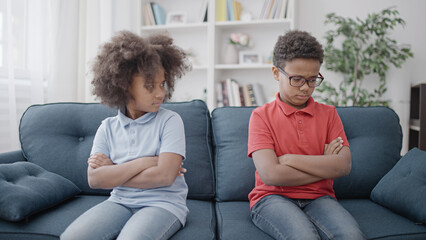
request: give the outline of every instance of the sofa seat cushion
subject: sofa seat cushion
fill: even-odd
[[[187,205],[189,212],[186,222],[185,227],[177,232],[170,240],[177,240],[200,239],[211,240],[216,239],[216,217],[214,209],[214,203],[211,201],[207,201],[187,199]]]
[[[46,211],[37,214],[32,217],[31,221],[11,222],[0,220],[0,239],[20,239],[24,240],[31,239],[58,239],[60,235],[76,218],[89,209],[103,201],[107,200],[108,196],[84,195],[79,195],[74,197],[70,200],[56,207],[52,208],[52,211]],[[172,240],[201,239],[211,240],[215,239],[216,221],[213,202],[209,201],[193,200],[188,200],[187,205],[190,212],[187,218],[186,226],[178,232],[171,238]]]
[[[251,219],[250,214],[250,207],[248,201],[235,201],[231,202],[216,202],[216,212],[218,221],[217,225],[218,239],[226,240],[243,239],[253,239],[272,240],[274,239],[255,226]]]
[[[402,216],[397,214],[382,206],[368,199],[344,199],[339,201],[343,207],[349,211],[359,224],[361,229],[368,239],[385,239],[389,240],[402,239],[406,240],[415,239],[426,239],[426,225],[420,225]]]
[[[69,180],[57,174],[49,172],[37,165],[29,162],[15,162],[17,163],[5,164],[0,165],[0,187],[1,191],[0,198],[0,218],[10,221],[19,221],[32,214],[49,208],[79,193],[80,189],[73,183]]]
[[[397,163],[380,181],[373,190],[371,194],[371,199],[383,206],[388,208],[397,213],[420,223],[426,223],[426,152],[414,147],[404,156]]]
[[[50,210],[41,212],[32,216],[30,221],[11,222],[0,220],[0,239],[20,239],[24,240],[31,239],[58,239],[60,234],[65,230],[67,226],[85,211],[108,198],[107,196],[83,195],[78,195],[58,206],[51,208]]]

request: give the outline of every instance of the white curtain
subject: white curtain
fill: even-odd
[[[0,0],[1,35],[0,40],[0,51],[2,59],[0,67],[0,136],[0,152],[20,149],[18,134],[19,119],[29,105],[63,101],[77,101],[77,64],[78,54],[75,50],[78,45],[78,0]]]
[[[139,8],[141,0],[0,0],[0,153],[20,149],[18,130],[19,121],[24,111],[32,104],[41,104],[55,102],[91,102],[95,101],[91,93],[91,83],[90,66],[98,51],[99,45],[111,38],[114,32],[125,29],[138,33],[140,18]]]

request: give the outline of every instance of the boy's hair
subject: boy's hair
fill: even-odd
[[[174,89],[174,85],[175,79],[180,77],[191,68],[189,63],[183,50],[173,44],[173,39],[166,35],[158,34],[143,38],[135,34],[128,31],[122,31],[117,33],[111,40],[101,46],[99,53],[94,62],[92,69],[94,76],[92,81],[93,89],[92,93],[101,99],[101,103],[118,108],[127,104],[133,97],[128,91],[133,79],[133,75],[137,73],[142,75],[145,79],[145,85],[146,87],[153,83],[155,76],[161,68],[164,68],[166,86],[167,84],[166,98],[170,98]]]
[[[307,32],[295,30],[293,30],[286,33],[285,35],[279,36],[278,40],[275,45],[273,55],[273,64],[278,67],[284,68],[286,63],[296,58],[306,58],[317,59],[322,65],[323,61],[323,49],[321,44],[311,35]]]

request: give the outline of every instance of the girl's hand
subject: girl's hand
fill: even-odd
[[[100,167],[109,165],[113,165],[113,164],[112,160],[107,157],[106,155],[99,153],[95,153],[90,156],[88,160],[88,164],[91,168],[95,169]]]
[[[338,137],[328,144],[325,144],[324,153],[324,155],[328,155],[337,154],[339,153],[343,146],[343,144],[342,146],[343,141],[341,137]]]
[[[181,166],[178,172],[178,176],[184,176],[184,172],[185,173],[188,171],[186,170],[188,169],[184,168],[183,167],[184,164],[182,160]]]

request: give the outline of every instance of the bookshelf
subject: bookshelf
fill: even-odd
[[[410,118],[409,139],[409,149],[416,147],[422,150],[426,151],[426,83],[422,84],[415,85],[411,87],[410,104]]]
[[[207,92],[207,105],[212,111],[217,105],[217,84],[228,78],[232,78],[242,85],[253,83],[260,83],[266,98],[270,101],[278,89],[271,72],[272,64],[267,62],[272,52],[274,45],[278,37],[294,27],[295,6],[296,0],[273,0],[287,2],[286,12],[287,17],[274,19],[260,19],[263,5],[271,0],[252,1],[244,0],[239,0],[242,7],[242,19],[238,21],[216,21],[216,12],[221,5],[220,0],[192,0],[179,1],[155,0],[156,4],[162,6],[167,14],[172,14],[176,13],[185,15],[186,21],[180,24],[146,25],[143,6],[154,1],[140,0],[140,35],[156,32],[168,32],[174,39],[176,44],[186,50],[190,49],[196,60],[193,64],[193,70],[176,83],[172,101],[184,101],[203,98],[205,88]],[[224,64],[224,50],[229,41],[230,34],[235,32],[248,34],[253,46],[239,50],[258,53],[262,61],[255,64]],[[207,21],[201,23],[200,18],[205,1],[208,2],[208,12]],[[251,15],[251,20],[246,18]]]

